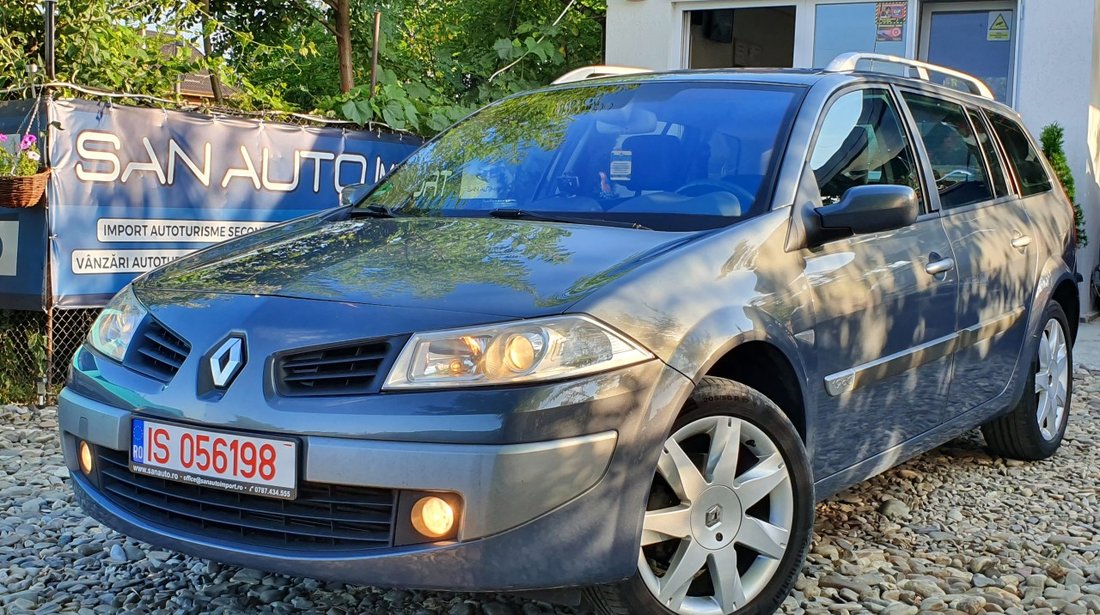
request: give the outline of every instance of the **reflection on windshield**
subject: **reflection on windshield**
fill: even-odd
[[[663,230],[685,230],[718,226],[759,213],[757,198],[773,170],[779,141],[789,123],[798,88],[728,83],[645,82],[560,89],[507,99],[462,122],[417,152],[359,206],[382,205],[401,215],[482,216],[494,210],[517,209],[550,217],[559,214],[596,221],[632,223]]]

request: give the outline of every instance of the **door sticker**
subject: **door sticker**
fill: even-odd
[[[907,21],[908,1],[890,1],[888,2],[878,2],[876,6],[876,42],[898,42],[904,39],[904,29]]]
[[[989,24],[987,32],[987,41],[1009,41],[1011,38],[1011,29],[1012,11],[991,11],[989,14]]]
[[[617,182],[626,182],[630,181],[632,174],[632,152],[625,150],[613,150],[611,153],[610,176],[611,180]]]

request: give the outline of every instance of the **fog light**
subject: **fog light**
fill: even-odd
[[[455,510],[449,503],[439,497],[427,496],[418,500],[412,508],[411,521],[417,532],[429,538],[441,538],[451,533],[455,522]]]
[[[87,475],[91,475],[93,468],[93,458],[90,445],[84,441],[80,441],[79,446],[79,462],[81,470]]]

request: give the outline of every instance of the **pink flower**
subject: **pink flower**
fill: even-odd
[[[22,150],[26,150],[30,148],[35,144],[37,140],[35,136],[31,134],[26,134],[22,140],[20,147]]]
[[[31,160],[36,161],[40,161],[41,157],[37,152],[32,151],[24,153],[26,154],[24,155]]]
[[[6,142],[8,139],[7,135],[3,134],[0,134],[0,143]]]

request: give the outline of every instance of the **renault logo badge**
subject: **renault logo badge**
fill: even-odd
[[[239,372],[244,363],[244,341],[238,337],[230,337],[213,352],[209,360],[209,364],[213,385],[218,388],[226,388]]]
[[[720,505],[715,505],[705,513],[705,523],[708,529],[712,529],[721,523],[722,515],[722,509]]]

